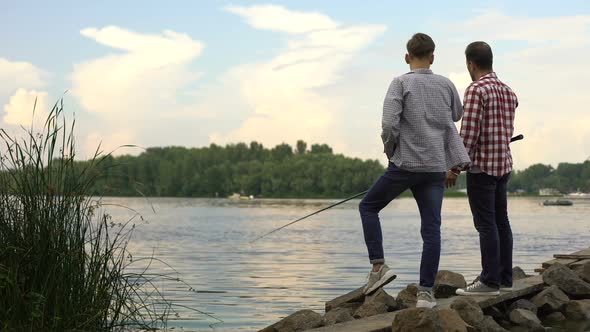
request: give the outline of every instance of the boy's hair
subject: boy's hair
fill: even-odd
[[[421,58],[427,57],[433,53],[435,49],[435,44],[431,37],[423,33],[415,33],[412,37],[407,43],[406,47],[408,52],[412,57]]]
[[[465,53],[467,61],[471,61],[479,68],[485,70],[491,70],[493,63],[493,54],[490,46],[486,43],[482,41],[477,41],[469,44],[466,49]]]

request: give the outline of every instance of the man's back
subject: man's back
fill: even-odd
[[[461,132],[464,142],[474,166],[487,174],[495,176],[501,176],[508,173],[512,170],[512,158],[509,143],[514,131],[515,110],[518,105],[518,98],[511,88],[499,80],[493,71],[474,82],[466,89],[464,101],[464,115]]]

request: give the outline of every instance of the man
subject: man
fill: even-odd
[[[390,85],[384,101],[382,123],[382,136],[385,152],[389,160],[389,165],[386,171],[371,188],[359,205],[365,240],[373,269],[369,274],[365,290],[367,296],[397,277],[385,263],[382,242],[382,234],[378,213],[392,200],[408,189],[412,191],[420,212],[423,244],[417,307],[433,307],[436,303],[432,290],[440,259],[440,239],[441,209],[446,171],[454,166],[469,164],[469,159],[453,121],[460,121],[463,111],[456,88],[448,78],[433,74],[430,68],[434,60],[435,43],[427,34],[417,33],[407,43],[406,63],[410,66],[410,72],[394,79]]]
[[[464,289],[457,290],[458,295],[498,295],[500,290],[510,290],[512,286],[512,261],[513,239],[507,211],[507,185],[513,165],[509,143],[514,130],[515,110],[518,104],[517,97],[510,87],[499,80],[492,67],[493,55],[490,47],[486,42],[478,41],[468,45],[465,52],[467,68],[473,81],[464,93],[464,115],[461,128],[461,134],[465,146],[472,161],[471,167],[467,174],[467,192],[475,226],[479,234],[482,271],[477,280]],[[454,185],[461,168],[454,168],[447,173],[447,186]]]

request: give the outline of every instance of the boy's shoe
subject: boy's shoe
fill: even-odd
[[[436,306],[436,300],[434,296],[432,291],[418,291],[417,295],[417,299],[416,308],[432,308]]]
[[[478,280],[469,285],[463,289],[457,289],[456,294],[466,296],[493,296],[501,294],[498,289],[490,287]]]
[[[393,280],[397,277],[391,269],[385,264],[383,264],[378,272],[370,272],[367,278],[367,283],[364,289],[364,295],[370,295],[380,288],[384,286]]]

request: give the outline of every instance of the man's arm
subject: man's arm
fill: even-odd
[[[478,88],[470,85],[465,91],[464,102],[464,111],[460,134],[463,139],[464,144],[470,158],[473,162],[475,159],[475,155],[476,145],[479,139],[481,123],[483,118],[483,101],[480,95]]]
[[[400,127],[399,129],[401,115],[403,108],[403,88],[400,80],[396,78],[391,82],[384,101],[382,120],[382,132],[381,136],[384,144],[384,151],[389,159],[392,157],[399,139]]]
[[[452,116],[452,120],[455,122],[459,121],[463,115],[464,110],[457,90],[455,86],[452,82],[449,81],[452,93],[452,101],[451,106]]]

